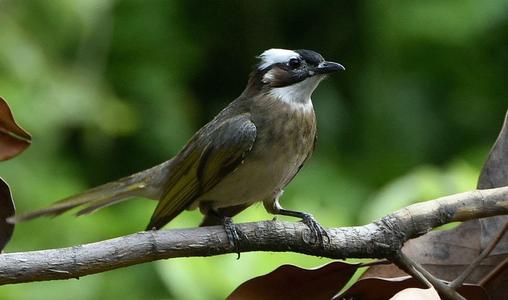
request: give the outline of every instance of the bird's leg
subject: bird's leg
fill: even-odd
[[[303,223],[310,229],[312,235],[314,236],[316,244],[322,245],[325,237],[329,243],[330,239],[327,232],[315,219],[311,214],[303,212],[288,210],[281,208],[277,214],[282,215],[291,216],[301,218]]]
[[[305,225],[309,228],[312,235],[316,244],[322,245],[325,236],[329,243],[330,239],[327,232],[315,219],[311,214],[297,211],[289,210],[282,208],[279,202],[279,197],[284,193],[281,190],[276,197],[272,200],[263,202],[265,209],[269,212],[276,215],[283,215],[295,217],[300,218]]]
[[[239,230],[233,222],[231,217],[225,216],[218,211],[212,208],[206,210],[206,219],[211,220],[218,220],[223,226],[230,244],[235,250],[237,254],[237,259],[241,258],[240,257],[240,253],[239,242],[240,241]],[[209,225],[209,223],[204,226]]]
[[[231,246],[234,247],[235,251],[237,254],[237,259],[240,259],[240,252],[239,243],[240,239],[239,235],[239,231],[236,226],[232,221],[232,217],[224,217],[223,220],[223,225],[227,235],[228,240]]]

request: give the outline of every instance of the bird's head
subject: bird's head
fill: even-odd
[[[253,79],[257,86],[273,95],[277,96],[285,101],[292,102],[301,102],[310,100],[310,96],[321,80],[328,74],[344,69],[343,65],[333,62],[325,61],[321,55],[313,51],[309,50],[268,49],[258,56],[260,62],[253,74]]]

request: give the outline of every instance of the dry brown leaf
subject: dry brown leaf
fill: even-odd
[[[358,268],[360,264],[350,264],[338,261],[330,263],[318,268],[312,269],[303,269],[299,267],[291,265],[284,265],[279,267],[270,273],[249,280],[240,285],[227,299],[230,300],[249,300],[251,299],[276,300],[293,299],[291,300],[306,299],[331,299],[351,278]]]
[[[0,253],[4,248],[9,241],[13,233],[14,225],[6,222],[6,218],[15,214],[15,207],[8,184],[0,177]]]
[[[486,189],[505,186],[508,186],[508,111],[507,113],[502,128],[498,137],[486,160],[478,180],[477,189]],[[480,220],[481,236],[481,247],[484,248],[493,239],[496,234],[504,225],[508,220],[508,216],[496,216],[498,217],[485,218]],[[491,255],[504,255],[508,254],[508,235],[505,235],[495,248],[491,253]]]
[[[349,290],[332,299],[336,300],[349,299],[376,300],[384,300],[389,299],[401,291],[410,288],[417,288],[421,289],[425,288],[415,279],[409,276],[403,276],[401,277],[389,278],[371,277],[357,281]],[[488,299],[487,295],[483,288],[477,285],[467,284],[458,289],[458,292],[469,300],[484,300]],[[413,298],[404,298],[408,300]]]
[[[31,143],[31,135],[17,124],[14,119],[13,115],[6,101],[0,96],[0,161],[9,159],[23,152]],[[0,177],[0,253],[9,241],[14,231],[14,225],[6,222],[6,218],[15,214],[15,207],[8,184]]]
[[[11,158],[19,154],[25,150],[30,144],[31,138],[30,134],[18,125],[15,121],[12,113],[6,101],[0,96],[0,160],[6,160]]]

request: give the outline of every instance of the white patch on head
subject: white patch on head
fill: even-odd
[[[260,70],[264,69],[275,63],[283,63],[287,62],[292,58],[298,58],[301,56],[296,52],[291,50],[283,49],[273,48],[263,52],[262,54],[257,57],[261,59],[261,62],[259,68]]]
[[[282,87],[275,87],[270,89],[269,94],[277,98],[281,101],[285,102],[295,107],[300,107],[306,109],[311,109],[312,107],[311,95],[320,82],[324,77],[322,76],[314,76],[306,79],[302,81],[288,86]]]

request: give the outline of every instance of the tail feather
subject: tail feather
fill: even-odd
[[[89,203],[88,206],[76,212],[76,216],[82,216],[90,214],[105,207],[119,203],[130,199],[129,195],[125,198],[111,199],[104,199],[101,201],[93,201],[93,203]]]
[[[160,189],[169,162],[166,162],[162,164],[152,168],[115,181],[88,190],[76,195],[71,196],[56,202],[48,207],[28,213],[12,216],[6,220],[11,223],[16,223],[32,219],[43,216],[48,216],[52,217],[57,216],[67,211],[80,206],[85,206],[81,210],[77,212],[78,216],[91,213],[101,208],[127,200],[132,197],[136,196],[140,196],[158,200]]]
[[[141,183],[135,183],[129,184],[125,178],[115,182],[108,183],[73,196],[61,200],[45,208],[24,214],[17,215],[9,218],[8,222],[15,223],[32,219],[42,216],[57,216],[67,211],[82,205],[86,205],[87,207],[81,211],[91,212],[103,206],[126,200],[130,197],[135,195],[135,192],[141,190],[145,185]],[[89,211],[90,207],[95,207],[95,209]],[[97,206],[98,202],[102,204],[101,206]]]

